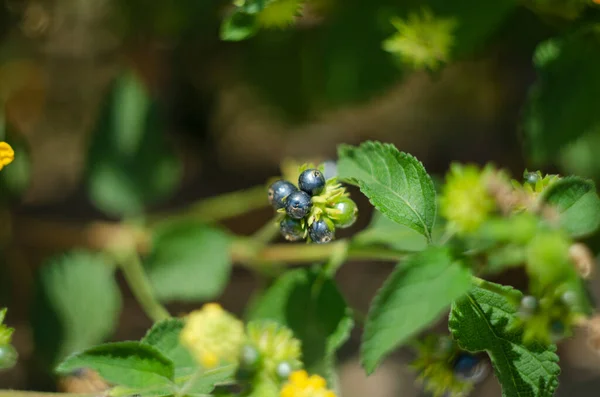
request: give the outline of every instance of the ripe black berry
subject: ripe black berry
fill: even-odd
[[[306,192],[302,191],[295,191],[288,196],[285,201],[285,206],[287,214],[291,217],[296,219],[300,219],[305,217],[309,212],[312,206],[311,198]]]
[[[304,231],[302,227],[302,223],[301,219],[296,219],[286,216],[280,223],[280,231],[284,238],[289,241],[298,241],[304,238]]]
[[[460,352],[454,362],[453,367],[455,376],[462,380],[477,383],[483,380],[487,374],[488,370],[487,362],[484,361],[481,356],[475,355],[465,352]]]
[[[335,235],[335,227],[330,219],[325,217],[323,217],[317,221],[313,222],[309,227],[309,235],[312,241],[318,244],[329,243],[334,239]]]
[[[299,177],[298,185],[301,190],[307,193],[312,196],[320,194],[324,190],[326,181],[324,176],[319,170],[315,169],[308,169],[303,171]]]
[[[269,187],[268,194],[269,201],[274,208],[277,209],[284,208],[286,199],[289,195],[298,190],[293,184],[287,181],[282,180],[278,180]]]

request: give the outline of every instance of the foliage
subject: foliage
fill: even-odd
[[[543,20],[553,17],[570,27],[539,43],[532,57],[538,75],[529,93],[521,122],[533,166],[550,165],[555,158],[562,166],[591,171],[582,177],[525,171],[522,180],[511,180],[508,171],[493,165],[455,164],[437,186],[420,160],[390,144],[373,141],[338,145],[336,175],[326,176],[325,165],[305,165],[293,171],[293,183],[283,181],[194,203],[185,211],[149,216],[150,209],[173,194],[182,180],[182,164],[169,143],[161,107],[141,73],[124,68],[110,86],[91,134],[85,178],[91,203],[114,222],[95,225],[102,233],[83,234],[77,250],[49,258],[36,274],[31,320],[37,359],[61,376],[89,367],[111,384],[110,396],[334,397],[337,393],[336,372],[337,356],[356,324],[365,321],[360,351],[362,365],[369,375],[398,348],[415,348],[414,367],[425,388],[436,396],[464,397],[482,378],[484,361],[489,360],[505,396],[550,397],[558,387],[559,366],[556,345],[590,321],[595,309],[584,284],[596,262],[586,243],[600,229],[600,202],[593,179],[600,168],[588,142],[597,142],[600,125],[597,109],[600,35],[596,4],[580,1],[530,0],[525,5]],[[514,0],[487,2],[427,0],[330,3],[324,0],[236,0],[223,9],[219,39],[240,50],[240,78],[258,89],[271,104],[297,120],[305,120],[322,110],[371,99],[415,71],[438,72],[447,64],[471,57],[491,39],[519,6]],[[397,264],[372,301],[366,317],[350,306],[333,277],[339,268],[353,259],[393,261]],[[18,203],[28,184],[31,165],[26,143],[2,115],[0,122],[0,183],[3,206]],[[229,282],[233,264],[241,264],[264,280],[243,320],[213,302],[180,318],[172,317],[162,303],[216,301]],[[191,15],[218,14],[216,4],[192,5],[188,16],[180,5],[154,5],[142,15],[144,30],[156,30],[169,37],[184,36],[195,22]],[[113,335],[121,308],[121,293],[115,277],[119,272],[154,325],[141,340],[103,343]],[[273,220],[251,236],[236,236],[216,224],[224,218],[254,210],[257,190],[265,207],[270,203],[276,210]],[[359,209],[342,184],[355,185],[376,210],[368,227],[352,236],[335,240],[335,230],[353,226]],[[18,356],[11,344],[13,330],[2,324],[6,311],[0,311],[0,369],[11,367]],[[528,285],[522,290],[484,280],[515,267],[526,272]],[[11,243],[10,213],[1,209],[0,249]],[[306,244],[271,244],[278,226],[289,241],[308,239]],[[447,316],[448,335],[433,335],[427,330]],[[215,21],[202,27],[217,37]],[[285,270],[286,263],[312,265]],[[310,26],[311,16],[325,20]]]

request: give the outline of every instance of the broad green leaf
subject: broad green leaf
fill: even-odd
[[[399,263],[377,294],[372,303],[367,316],[361,348],[361,363],[368,373],[372,373],[384,357],[436,320],[449,307],[453,300],[465,294],[471,286],[471,273],[462,263],[453,259],[448,249],[441,247],[431,247],[426,250],[412,255],[405,262]]]
[[[98,346],[70,356],[57,367],[57,373],[65,374],[80,368],[89,368],[98,372],[100,376],[110,383],[132,388],[148,388],[159,385],[164,386],[172,385],[174,377],[174,367],[172,361],[166,357],[157,349],[149,345],[138,342],[116,342]]]
[[[220,33],[221,39],[225,41],[240,41],[255,35],[259,28],[256,15],[247,13],[240,10],[236,10],[226,17],[222,23]]]
[[[508,397],[552,397],[558,385],[558,375],[560,371],[555,345],[547,346],[539,344],[523,345],[521,332],[511,328],[517,317],[516,309],[512,301],[519,301],[522,295],[519,291],[509,287],[483,281],[480,286],[474,288],[464,297],[453,304],[449,322],[449,327],[454,338],[463,349],[473,352],[486,351],[490,357],[497,377],[501,383],[503,396]]]
[[[596,191],[595,185],[592,181],[577,177],[566,177],[550,185],[542,194],[541,200],[549,204],[555,206],[559,213],[561,226],[574,237],[580,237],[588,235],[596,231],[600,225],[600,199]]]
[[[321,274],[309,269],[298,269],[289,271],[279,278],[255,303],[252,311],[248,316],[250,320],[270,319],[290,328],[302,343],[303,362],[309,371],[323,375],[330,379],[335,359],[335,353],[346,341],[349,337],[354,324],[350,311],[332,279],[320,278]]]
[[[420,233],[404,225],[397,223],[382,215],[379,211],[375,210],[370,223],[368,227],[353,237],[352,243],[356,245],[381,245],[402,251],[420,251],[428,247],[427,239]],[[437,218],[432,232],[434,242],[439,241],[445,229],[440,226],[441,220]]]
[[[573,34],[553,39],[540,45],[535,57],[538,79],[531,91],[525,110],[523,127],[526,135],[534,163],[541,164],[551,161],[564,146],[585,134],[597,131],[600,127],[597,108],[597,98],[600,91],[600,81],[597,77],[597,72],[600,68],[600,42],[597,31],[588,27]]]
[[[341,179],[357,183],[361,190],[378,210],[393,221],[409,227],[424,235],[430,242],[432,238],[432,230],[436,215],[436,197],[433,183],[422,164],[415,158],[408,154],[400,152],[392,145],[368,141],[357,147],[341,145],[338,150],[338,172]]]
[[[179,300],[184,301],[195,301],[211,299],[219,295],[227,283],[231,269],[231,263],[229,251],[230,239],[226,233],[213,227],[194,221],[178,221],[167,223],[156,229],[153,239],[152,250],[145,262],[145,266],[157,297],[163,301]]]
[[[140,342],[146,344],[153,346],[172,361],[174,365],[176,377],[188,375],[198,369],[198,365],[189,352],[180,342],[179,336],[184,326],[184,320],[177,318],[170,318],[157,323],[151,328]]]
[[[160,115],[157,103],[152,99],[136,76],[131,73],[125,73],[116,80],[107,96],[96,125],[88,158],[88,185],[90,197],[96,206],[108,214],[116,216],[134,216],[142,213],[145,207],[166,198],[177,186],[181,177],[182,168],[165,137],[165,124]]]
[[[114,277],[114,268],[102,255],[79,251],[49,259],[39,270],[36,279],[31,321],[36,353],[37,357],[45,361],[45,364],[51,366],[68,355],[100,343],[112,334],[116,327],[121,308],[121,295]]]

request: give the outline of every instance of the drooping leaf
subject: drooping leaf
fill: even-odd
[[[561,226],[574,237],[580,237],[588,235],[596,231],[600,225],[600,199],[596,191],[595,185],[592,181],[577,177],[567,177],[557,181],[548,187],[543,193],[541,199],[548,204],[555,206],[559,213]]]
[[[600,41],[597,33],[594,29],[586,28],[570,35],[553,39],[549,42],[540,44],[535,57],[538,80],[532,89],[526,106],[523,125],[534,164],[543,164],[551,160],[567,144],[586,134],[600,129],[600,120],[597,113],[596,99],[600,93],[600,81],[596,78],[600,63]]]
[[[40,268],[36,280],[31,322],[36,353],[37,357],[45,361],[45,365],[53,365],[65,356],[100,343],[112,334],[116,326],[121,307],[121,297],[119,289],[114,278],[114,268],[102,255],[76,251],[65,255],[52,258]]]
[[[181,166],[165,137],[165,125],[156,102],[149,95],[136,76],[131,73],[126,73],[119,77],[112,86],[98,118],[90,148],[87,170],[89,195],[96,206],[108,214],[115,216],[134,216],[140,214],[145,207],[165,198],[177,187],[181,176]]]
[[[184,320],[177,318],[170,318],[155,324],[142,339],[141,343],[147,344],[156,348],[164,355],[172,361],[174,365],[176,378],[182,376],[188,375],[198,369],[198,365],[189,352],[180,342],[179,336],[184,326]]]
[[[348,339],[354,324],[350,311],[332,279],[322,278],[318,272],[307,269],[290,270],[278,279],[255,303],[252,311],[248,316],[250,320],[270,319],[288,327],[293,331],[295,336],[301,340],[303,361],[307,369],[311,372],[320,374],[330,379],[335,361],[335,353]]]
[[[138,342],[116,342],[97,346],[71,356],[62,362],[57,368],[58,373],[65,374],[80,368],[89,368],[98,372],[100,376],[110,383],[132,388],[149,388],[159,386],[169,387],[174,379],[174,367],[172,361],[166,357],[157,349],[149,345]]]
[[[229,249],[230,240],[226,233],[216,228],[194,221],[184,221],[167,223],[156,229],[153,240],[153,248],[145,262],[145,266],[157,297],[163,301],[181,300],[188,301],[212,299],[221,293],[227,282],[231,268]]]
[[[453,300],[466,293],[471,286],[471,273],[461,262],[453,259],[448,249],[441,247],[431,247],[426,250],[412,255],[405,262],[399,263],[375,297],[370,307],[365,326],[361,348],[361,363],[368,373],[372,373],[384,357],[400,346],[439,317],[450,305]]]
[[[361,190],[381,213],[396,222],[414,229],[431,241],[432,230],[436,215],[436,203],[434,185],[422,164],[415,158],[409,154],[400,152],[392,145],[368,141],[357,147],[341,145],[338,150],[338,172],[341,179],[357,183]]]
[[[516,320],[517,310],[511,301],[519,301],[522,295],[519,291],[509,287],[486,282],[482,282],[480,286],[474,288],[464,297],[453,304],[449,322],[450,331],[460,347],[471,352],[486,351],[490,357],[497,377],[501,383],[503,396],[508,397],[552,397],[558,385],[558,375],[560,371],[555,345],[547,346],[540,344],[522,345],[522,332],[511,327]]]

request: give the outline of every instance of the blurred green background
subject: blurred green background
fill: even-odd
[[[308,0],[289,26],[277,29],[262,27],[244,41],[223,41],[219,35],[238,34],[249,26],[222,26],[222,20],[230,21],[234,6],[228,2],[212,0],[3,0],[0,4],[0,137],[14,146],[16,161],[0,173],[0,306],[9,306],[8,324],[16,328],[15,343],[22,359],[16,368],[0,375],[1,388],[54,389],[57,385],[37,358],[47,353],[43,332],[32,332],[32,325],[44,330],[49,320],[32,320],[31,312],[40,309],[38,281],[48,255],[91,241],[83,227],[97,220],[139,219],[145,212],[176,209],[206,197],[259,185],[278,174],[284,159],[315,160],[335,159],[336,145],[373,139],[392,143],[420,159],[429,172],[442,177],[451,161],[482,163],[491,161],[520,178],[525,168],[600,179],[600,7],[591,0],[497,0],[491,3],[477,0]],[[342,353],[340,373],[344,396],[418,396],[405,351],[390,359],[378,373],[367,380],[356,361],[358,332]],[[595,396],[600,385],[600,358],[588,349],[580,334],[560,347],[563,372],[559,395]],[[350,305],[365,309],[392,265],[358,263],[343,268],[338,277]],[[121,281],[124,296],[120,316],[95,338],[117,340],[139,338],[151,324]],[[241,312],[260,280],[237,268],[220,299],[234,312]],[[235,233],[250,234],[272,216],[265,207],[228,220],[225,226]],[[391,22],[395,17],[409,24],[408,41],[396,51],[386,51],[384,41],[398,33]],[[369,203],[355,191],[363,215],[352,233],[369,223]],[[473,392],[479,396],[499,396],[499,389],[492,379]],[[174,301],[168,306],[172,313],[184,313],[200,303]],[[507,274],[505,282],[520,286],[522,274]],[[106,290],[87,291],[98,299],[110,299]],[[299,0],[275,0],[293,8],[300,5]],[[427,21],[424,12],[430,12],[434,19],[420,26],[416,21]],[[453,21],[451,30],[439,21]],[[589,240],[597,253],[600,244]],[[597,281],[590,289],[599,292]]]

